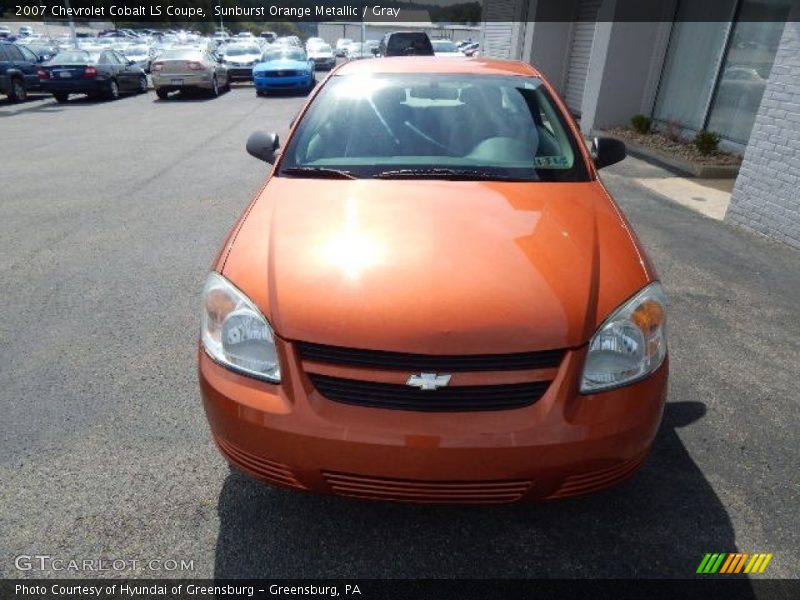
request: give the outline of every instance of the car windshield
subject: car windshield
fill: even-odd
[[[300,49],[286,48],[279,48],[277,49],[271,49],[266,52],[264,57],[265,61],[284,60],[292,60],[303,61],[307,59],[304,51]]]
[[[531,77],[488,75],[426,74],[383,74],[374,76],[356,75],[334,77],[321,91],[300,123],[285,152],[280,173],[316,173],[338,171],[354,177],[415,177],[541,181],[588,181],[589,176],[575,137],[540,79]]]
[[[202,58],[201,53],[194,49],[173,49],[164,51],[160,58],[162,60],[193,60],[197,61]]]
[[[458,52],[458,49],[454,43],[448,40],[434,40],[431,42],[435,52]]]
[[[226,50],[226,56],[239,56],[246,55],[261,54],[261,49],[255,46],[228,46]]]
[[[330,46],[326,44],[322,44],[315,46],[312,50],[312,52],[319,53],[331,53],[332,50]]]

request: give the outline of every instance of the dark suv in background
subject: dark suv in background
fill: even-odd
[[[381,56],[387,57],[400,56],[434,56],[434,51],[428,35],[423,32],[402,31],[389,33],[381,40],[378,52]]]
[[[26,100],[28,91],[34,89],[39,89],[40,85],[37,74],[39,59],[37,55],[27,48],[6,42],[0,41],[0,94],[6,94],[10,102],[21,102]]]

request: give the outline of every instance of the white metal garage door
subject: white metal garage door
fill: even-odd
[[[515,58],[512,54],[512,40],[515,36],[515,28],[519,24],[514,22],[518,6],[518,0],[488,0],[485,6],[483,37],[481,50],[481,54],[488,57],[504,59]]]
[[[578,10],[577,19],[573,27],[573,32],[570,50],[570,55],[564,96],[569,109],[576,114],[580,114],[592,45],[596,26],[596,18],[602,0],[580,0]]]

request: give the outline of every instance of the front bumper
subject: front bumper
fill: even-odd
[[[217,364],[200,348],[199,379],[205,409],[217,447],[232,465],[261,480],[296,489],[363,498],[420,502],[486,503],[558,498],[588,493],[613,485],[633,474],[646,457],[659,426],[666,398],[668,367],[667,361],[649,378],[633,385],[585,397],[577,393],[577,383],[586,348],[567,353],[546,393],[533,405],[511,410],[464,413],[415,412],[354,406],[330,401],[315,390],[296,351],[287,343],[282,351],[283,383],[275,385],[241,376]]]
[[[252,80],[253,76],[253,66],[245,67],[241,67],[227,66],[228,71],[228,75],[231,80]]]
[[[336,66],[336,61],[335,57],[330,59],[314,59],[315,66],[317,69],[321,69],[328,70]]]
[[[302,75],[298,76],[272,76],[255,74],[253,79],[256,89],[260,91],[272,89],[300,89],[310,87],[313,80],[313,74]]]

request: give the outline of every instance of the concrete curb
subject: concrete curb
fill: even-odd
[[[740,166],[710,165],[703,165],[668,155],[662,152],[632,142],[628,140],[601,130],[595,130],[592,135],[602,136],[616,139],[625,143],[629,155],[654,163],[682,175],[696,178],[709,179],[732,179],[738,176]]]

